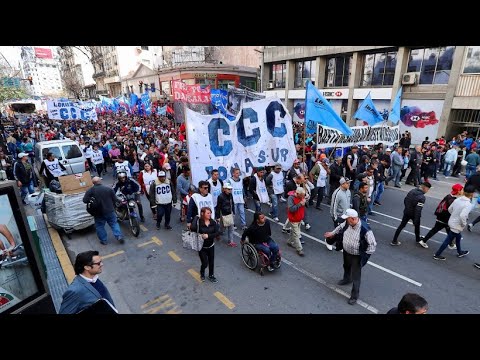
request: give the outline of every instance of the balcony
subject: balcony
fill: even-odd
[[[105,71],[99,71],[101,72],[94,73],[92,76],[93,80],[94,79],[101,77],[105,77]]]
[[[456,90],[455,96],[462,97],[480,97],[480,75],[469,75],[463,74],[460,75]]]

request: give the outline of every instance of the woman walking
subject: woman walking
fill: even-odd
[[[211,209],[208,207],[202,207],[200,213],[200,217],[196,217],[192,222],[190,229],[194,232],[198,232],[204,240],[203,248],[199,251],[199,255],[201,262],[200,275],[202,282],[205,281],[205,270],[208,266],[209,272],[209,280],[214,283],[218,282],[214,275],[214,244],[215,239],[219,234],[219,227],[215,220],[211,219]]]

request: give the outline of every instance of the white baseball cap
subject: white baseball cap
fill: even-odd
[[[18,154],[18,158],[20,159],[24,157],[28,156],[28,154],[24,152],[22,152]]]
[[[166,174],[165,171],[161,171],[158,173],[158,177],[160,177],[164,176],[165,178]]]
[[[358,214],[356,210],[352,209],[347,209],[345,214],[341,216],[342,219],[346,219],[350,217],[357,218],[358,216]]]

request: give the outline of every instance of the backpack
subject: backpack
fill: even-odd
[[[98,200],[92,191],[92,193],[86,205],[86,211],[91,215],[95,217],[101,215],[101,206]]]
[[[447,195],[437,206],[436,211],[435,209],[434,215],[438,217],[440,215],[448,211],[449,206],[452,204],[455,199],[455,198],[449,199],[451,198]]]

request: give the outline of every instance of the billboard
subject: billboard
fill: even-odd
[[[48,59],[53,59],[52,50],[48,48],[40,48],[34,47],[36,59],[37,58]]]
[[[439,126],[439,121],[443,107],[444,100],[423,100],[405,99],[407,100],[402,100],[400,113],[401,121],[399,122],[401,134],[407,130],[411,132],[412,138],[411,144],[414,145],[421,144],[427,136],[431,142],[437,137]],[[444,134],[438,134],[439,137]]]
[[[24,211],[18,196],[16,187],[14,182],[4,182],[0,187],[0,314],[12,312],[21,308],[45,293],[45,289],[39,272],[38,263],[32,245],[33,241],[25,220]]]

